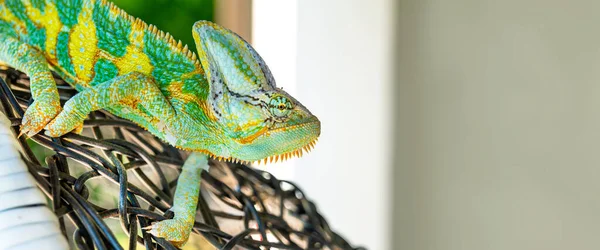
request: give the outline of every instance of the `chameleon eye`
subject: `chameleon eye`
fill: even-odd
[[[293,108],[293,105],[289,99],[283,96],[275,96],[270,100],[269,105],[269,110],[273,116],[281,118],[287,116]]]

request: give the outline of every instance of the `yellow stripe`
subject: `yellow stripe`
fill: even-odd
[[[57,65],[56,52],[56,47],[58,35],[63,25],[60,21],[56,7],[52,4],[46,4],[43,14],[39,9],[35,8],[27,1],[24,4],[29,17],[35,24],[46,29],[45,53],[48,61],[53,65]]]
[[[76,25],[72,27],[72,29],[69,40],[68,48],[77,78],[88,84],[93,78],[94,66],[97,56],[97,43],[96,28],[92,18],[93,10],[93,5],[89,2],[84,4],[78,17],[78,21]]]
[[[17,34],[21,35],[25,35],[27,34],[26,30],[26,26],[24,22],[15,16],[5,5],[3,1],[2,0],[2,4],[0,4],[0,17],[7,22],[15,24],[15,27]]]
[[[129,35],[129,39],[130,43],[126,49],[126,53],[123,57],[117,58],[114,62],[119,71],[119,74],[122,75],[132,72],[138,72],[143,73],[147,75],[151,75],[153,67],[148,56],[143,52],[143,48],[144,44],[143,41],[145,25],[141,22],[137,21],[133,21],[131,24],[131,30]]]

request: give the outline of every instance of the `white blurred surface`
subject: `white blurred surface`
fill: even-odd
[[[293,96],[297,96],[297,89],[296,85],[297,81],[296,69],[297,53],[297,0],[252,0],[252,28],[253,46],[267,63],[276,80],[277,86],[282,88]],[[294,157],[293,159],[283,162],[256,165],[257,168],[266,169],[279,179],[292,179],[296,160]]]
[[[272,70],[279,86],[293,94],[322,121],[322,134],[314,150],[302,158],[292,162],[293,167],[283,174],[275,167],[268,168],[274,175],[295,181],[318,206],[333,228],[354,244],[366,246],[370,249],[389,249],[390,189],[391,144],[392,140],[391,129],[392,115],[391,101],[392,51],[392,0],[365,1],[361,0],[338,0],[332,1],[310,0],[292,1],[270,0],[255,0],[253,15],[254,22],[253,42]]]

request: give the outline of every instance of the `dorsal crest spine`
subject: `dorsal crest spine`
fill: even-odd
[[[144,21],[138,18],[132,16],[128,14],[113,3],[106,0],[100,0],[102,5],[108,6],[112,13],[116,13],[117,14],[116,18],[122,18],[128,20],[131,24],[136,24],[142,27],[142,29],[147,30],[157,39],[167,42],[173,50],[181,52],[189,59],[194,62],[194,64],[199,66],[200,64],[195,53],[187,48],[186,44],[182,49],[182,44],[181,40],[177,40],[170,34],[161,30],[154,25],[145,23]]]

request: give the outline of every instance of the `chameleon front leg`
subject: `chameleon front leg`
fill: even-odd
[[[34,102],[28,107],[22,119],[21,134],[25,134],[28,136],[33,136],[46,126],[61,110],[58,91],[47,62],[45,58],[40,51],[12,37],[0,37],[0,60],[25,73],[30,77],[30,88]]]
[[[194,152],[188,157],[183,166],[178,181],[174,198],[174,206],[170,209],[174,214],[174,218],[154,223],[148,228],[150,233],[158,237],[164,238],[179,247],[183,246],[187,241],[194,225],[197,206],[200,189],[201,176],[202,170],[208,170],[208,157],[202,153]]]
[[[53,137],[57,137],[81,127],[86,116],[92,111],[120,104],[123,100],[128,100],[128,102],[139,103],[155,117],[162,121],[167,122],[175,118],[176,113],[171,105],[155,83],[152,78],[136,71],[128,74],[116,77],[108,81],[82,91],[71,98],[66,102],[62,111],[46,127],[46,134]]]

